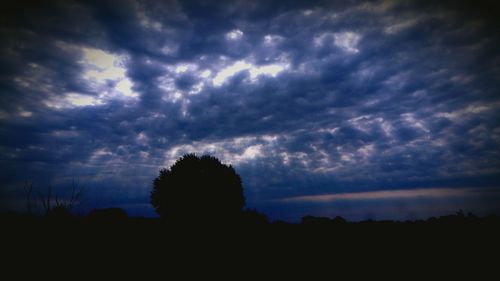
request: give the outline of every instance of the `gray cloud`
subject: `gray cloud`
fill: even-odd
[[[436,1],[389,1],[341,3],[294,1],[244,1],[208,3],[201,1],[55,1],[41,4],[11,2],[2,4],[0,74],[0,158],[3,205],[19,196],[20,185],[25,178],[37,180],[41,186],[50,182],[61,185],[72,177],[85,179],[89,184],[91,197],[115,204],[146,204],[151,181],[160,167],[167,166],[184,152],[210,153],[235,166],[242,176],[249,204],[266,208],[272,217],[286,217],[284,210],[266,203],[278,198],[348,192],[431,187],[498,186],[500,133],[498,87],[498,6],[488,0],[476,3]]]

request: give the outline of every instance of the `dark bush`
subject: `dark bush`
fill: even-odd
[[[217,158],[207,155],[199,157],[193,154],[188,154],[179,159],[168,169],[161,169],[159,175],[153,182],[153,189],[151,195],[151,202],[157,213],[165,220],[178,223],[227,222],[236,220],[241,217],[241,211],[245,204],[241,179],[232,167],[221,163]]]

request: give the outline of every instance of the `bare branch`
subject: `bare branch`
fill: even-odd
[[[50,184],[48,187],[47,195],[45,196],[41,194],[39,194],[39,197],[46,214],[50,213],[49,212],[52,208],[51,204],[52,198],[52,187]]]
[[[78,203],[83,193],[84,189],[84,187],[80,187],[80,182],[79,180],[75,181],[73,178],[72,183],[72,191],[69,203],[69,207],[72,208]]]
[[[68,210],[68,211],[73,208],[78,204],[81,199],[84,189],[83,187],[80,187],[80,183],[77,179],[76,182],[73,178],[71,185],[71,194],[61,197],[57,192],[53,192],[52,184],[48,186],[47,193],[44,195],[40,193],[38,195],[44,209],[46,216],[55,208],[64,208]],[[31,190],[28,186],[24,190]]]
[[[42,206],[46,213],[48,212],[47,208],[47,204],[46,204],[44,195],[40,193],[37,195],[39,196],[39,200],[42,202]]]
[[[47,203],[47,214],[52,208],[51,209],[52,192],[52,186],[50,185],[48,186]]]

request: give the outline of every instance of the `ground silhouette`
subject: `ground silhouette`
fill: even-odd
[[[500,251],[500,216],[480,217],[460,211],[455,214],[414,221],[374,221],[350,222],[339,216],[333,218],[305,215],[299,223],[276,221],[269,222],[266,216],[254,209],[244,209],[245,201],[240,178],[233,168],[210,156],[199,157],[190,154],[180,158],[170,169],[163,169],[153,183],[151,202],[161,217],[149,218],[129,217],[125,210],[118,208],[95,209],[88,214],[76,214],[69,204],[55,196],[49,187],[46,196],[40,196],[45,212],[34,215],[30,185],[26,185],[27,214],[0,212],[0,224],[2,231],[0,241],[4,256],[25,268],[16,273],[30,270],[33,264],[46,263],[45,268],[60,270],[68,262],[79,267],[72,272],[87,271],[90,262],[107,267],[111,264],[114,272],[129,268],[125,262],[134,259],[133,268],[137,263],[146,261],[148,270],[155,268],[161,269],[163,274],[167,265],[169,272],[177,267],[169,260],[174,260],[188,266],[189,271],[204,272],[199,265],[208,265],[213,268],[234,269],[234,263],[241,266],[240,272],[253,272],[265,265],[273,267],[280,261],[287,265],[281,271],[295,274],[295,270],[310,262],[315,268],[326,268],[329,274],[336,274],[343,262],[368,272],[362,263],[382,262],[381,268],[387,269],[398,262],[410,265],[412,275],[423,257],[430,264],[441,267],[444,261],[450,261],[455,269],[464,260],[467,267],[478,260],[482,267],[496,268],[495,259],[489,259]],[[55,253],[58,259],[48,258],[48,253]],[[185,224],[197,226],[192,229]]]
[[[95,209],[91,211],[88,215],[89,220],[93,221],[94,222],[111,223],[122,222],[126,222],[129,217],[126,211],[120,208],[104,208],[102,209]]]
[[[232,166],[223,164],[219,159],[208,155],[199,157],[193,154],[186,154],[174,163],[170,168],[160,170],[159,176],[153,180],[153,189],[151,193],[151,202],[154,208],[161,218],[171,223],[194,224],[209,223],[230,224],[241,219],[242,215],[242,210],[245,205],[245,199],[241,179]]]

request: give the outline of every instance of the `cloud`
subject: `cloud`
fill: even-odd
[[[361,36],[353,32],[343,32],[335,33],[327,32],[329,33],[324,33],[315,37],[314,40],[314,44],[318,47],[324,47],[329,45],[327,44],[332,44],[337,47],[348,53],[357,53],[360,51],[356,48],[358,43],[361,38]]]
[[[16,187],[28,177],[41,183],[62,182],[74,176],[92,181],[94,195],[123,196],[122,205],[136,197],[147,199],[151,181],[159,168],[167,166],[185,152],[210,153],[235,166],[242,176],[249,204],[256,205],[276,199],[343,193],[383,192],[403,187],[418,193],[421,187],[451,189],[467,186],[499,186],[500,115],[497,20],[496,6],[487,1],[451,3],[371,1],[333,3],[326,1],[238,1],[234,3],[195,1],[131,1],[63,1],[47,3],[22,2],[3,5],[0,35],[0,166],[5,172],[0,177],[3,199],[19,196]]]
[[[491,189],[464,188],[431,188],[423,189],[415,188],[408,190],[382,190],[366,192],[346,193],[326,194],[320,195],[302,196],[286,198],[279,200],[282,202],[310,202],[308,203],[321,202],[323,203],[337,201],[377,200],[398,199],[404,199],[409,200],[417,198],[439,198],[462,197],[469,197],[471,194],[491,191]],[[495,187],[492,191],[497,191]]]
[[[241,39],[244,33],[240,30],[236,29],[231,31],[226,34],[226,39],[231,40],[237,40]]]
[[[274,77],[287,67],[282,65],[276,64],[272,64],[260,66],[256,66],[250,63],[243,61],[236,61],[235,63],[223,69],[214,77],[213,82],[215,86],[220,86],[227,80],[233,76],[243,71],[248,70],[251,80],[255,82],[255,79],[261,75],[268,75]]]

